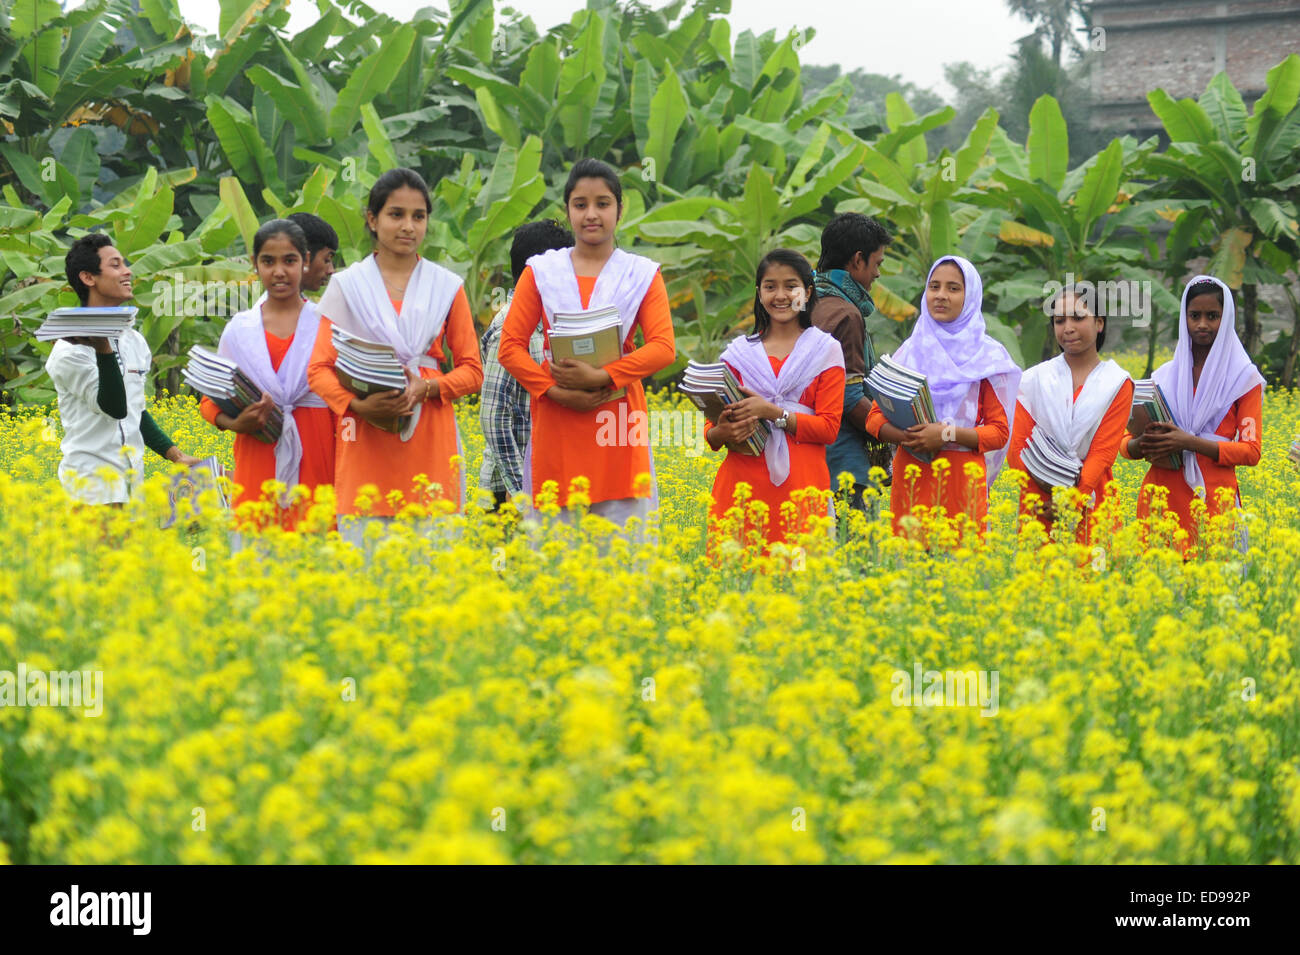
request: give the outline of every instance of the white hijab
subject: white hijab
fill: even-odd
[[[1264,379],[1240,343],[1235,327],[1235,306],[1231,290],[1219,279],[1206,275],[1198,275],[1189,282],[1183,293],[1179,319],[1178,340],[1173,360],[1158,368],[1152,376],[1163,392],[1178,427],[1195,436],[1214,441],[1232,440],[1215,433],[1234,403],[1255,387],[1264,385]],[[1216,284],[1223,293],[1223,314],[1218,333],[1203,367],[1198,387],[1193,390],[1193,358],[1186,317],[1189,291],[1195,284],[1206,281]],[[1195,452],[1183,451],[1183,478],[1198,496],[1205,497],[1204,479]]]

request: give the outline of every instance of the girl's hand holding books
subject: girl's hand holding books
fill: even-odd
[[[903,433],[903,439],[900,443],[902,447],[910,451],[920,451],[930,454],[938,452],[947,442],[944,437],[945,425],[941,423],[919,424],[919,423],[906,429]]]
[[[437,397],[440,392],[440,385],[436,378],[426,378],[415,374],[409,369],[405,369],[408,385],[405,394],[408,404],[403,414],[410,414],[415,407],[430,399]]]
[[[749,396],[728,406],[728,411],[733,411],[739,419],[751,418],[756,419],[775,420],[781,417],[784,410],[757,395],[752,390],[742,387],[742,392]]]
[[[594,391],[581,389],[576,389],[557,385],[552,387],[544,394],[547,398],[562,406],[575,411],[584,413],[593,411],[611,399],[615,390],[607,386]]]
[[[736,403],[724,409],[719,420],[708,432],[706,437],[714,448],[725,445],[731,450],[747,453],[741,446],[754,432],[758,425],[758,418],[752,415],[744,414],[737,411],[741,403]]]
[[[1174,469],[1168,462],[1168,457],[1179,455],[1185,450],[1191,450],[1191,436],[1181,429],[1172,424],[1160,422],[1151,422],[1138,441],[1143,457],[1154,464],[1169,469]]]
[[[612,380],[609,374],[602,369],[571,358],[563,358],[550,363],[550,373],[560,387],[568,390],[587,391],[612,390]]]
[[[269,393],[264,393],[259,400],[244,407],[236,418],[232,419],[222,413],[219,418],[226,418],[225,425],[227,429],[236,433],[247,435],[256,435],[265,428],[270,415],[274,408],[274,403]],[[218,420],[219,425],[224,422]]]
[[[386,430],[393,420],[410,413],[411,405],[409,391],[391,390],[372,394],[366,397],[355,396],[350,403],[349,410],[376,427]]]

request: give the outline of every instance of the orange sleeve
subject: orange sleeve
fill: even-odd
[[[844,367],[831,367],[820,373],[814,383],[815,389],[814,414],[797,413],[791,416],[796,419],[794,440],[801,443],[832,444],[838,436],[843,408],[845,373]]]
[[[879,439],[880,431],[887,418],[880,409],[878,403],[873,400],[865,424],[865,430],[873,437]]]
[[[341,417],[348,412],[352,400],[355,396],[338,381],[334,368],[338,353],[332,342],[332,323],[326,318],[322,317],[307,374],[310,389],[319,396],[336,415]]]
[[[1036,422],[1018,399],[1015,411],[1013,430],[1005,465],[1024,472],[1021,454],[1031,434]]]
[[[1129,454],[1129,444],[1135,436],[1126,428],[1121,439],[1119,453],[1121,457],[1130,460],[1134,460],[1133,456]],[[1130,410],[1130,418],[1131,416],[1131,408]]]
[[[657,272],[639,307],[637,322],[641,328],[644,344],[603,368],[611,377],[615,389],[623,388],[632,382],[639,381],[672,364],[676,357],[674,332],[666,287],[661,274]]]
[[[478,339],[466,294],[463,286],[457,292],[448,314],[442,336],[454,359],[454,369],[445,375],[437,368],[421,368],[422,378],[439,378],[439,394],[435,402],[450,402],[465,395],[477,393],[480,389],[484,378]],[[441,351],[436,340],[430,347],[429,354],[441,358]]]
[[[213,427],[217,426],[216,419],[220,411],[217,405],[209,398],[205,396],[201,398],[200,409],[202,417]]]
[[[1236,416],[1238,440],[1220,442],[1218,463],[1223,466],[1255,466],[1261,457],[1262,407],[1262,385],[1258,385],[1242,397],[1234,404],[1233,412]]]
[[[980,453],[987,453],[1006,446],[1009,439],[1009,427],[1005,413],[994,389],[989,380],[983,379],[980,386],[980,414],[984,423],[975,427],[979,446],[975,450]]]
[[[1129,380],[1124,383],[1104,415],[1090,445],[1083,464],[1077,487],[1086,495],[1093,493],[1106,472],[1112,467],[1122,444],[1126,444],[1127,428],[1134,388],[1133,382]],[[1017,431],[1020,424],[1016,421]]]
[[[498,350],[498,362],[508,372],[535,398],[540,398],[557,383],[545,368],[532,359],[528,346],[529,340],[543,318],[542,302],[530,266],[526,266],[514,290],[509,310],[503,325]]]

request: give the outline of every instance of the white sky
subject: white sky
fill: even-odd
[[[810,27],[818,33],[800,54],[803,64],[840,65],[846,73],[861,66],[865,71],[899,76],[951,99],[954,91],[943,81],[943,64],[967,59],[981,69],[1004,67],[1009,60],[1014,41],[1032,31],[1029,22],[1010,16],[1003,0],[758,0],[734,0],[729,18],[733,37],[748,28],[759,34],[774,27],[780,34]],[[568,21],[575,11],[585,8],[584,0],[497,0],[497,11],[509,5],[531,17],[541,32]],[[221,8],[218,0],[179,0],[185,18],[215,34]],[[371,7],[405,21],[423,6],[447,9],[446,0],[366,0]],[[295,33],[319,19],[312,0],[291,0],[289,32]],[[650,0],[652,6],[663,6],[659,0]]]

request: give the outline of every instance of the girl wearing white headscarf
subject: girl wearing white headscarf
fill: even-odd
[[[1210,517],[1224,511],[1222,491],[1232,506],[1241,506],[1235,467],[1257,465],[1261,451],[1263,377],[1245,351],[1235,331],[1235,307],[1232,293],[1220,279],[1201,274],[1192,279],[1183,293],[1175,358],[1154,371],[1153,379],[1162,390],[1177,426],[1151,423],[1140,438],[1126,432],[1121,453],[1131,459],[1144,458],[1152,462],[1140,491],[1137,515],[1140,520],[1149,515],[1154,487],[1168,488],[1168,505],[1187,534],[1184,550],[1195,547],[1199,532],[1191,510],[1194,497],[1203,500]],[[1182,467],[1177,469],[1161,464],[1171,454],[1180,455]]]
[[[1105,340],[1104,318],[1094,314],[1080,289],[1068,288],[1058,293],[1050,303],[1049,315],[1053,332],[1063,353],[1026,371],[1021,380],[1007,462],[1011,468],[1028,472],[1020,456],[1027,445],[1036,440],[1050,441],[1074,456],[1080,469],[1075,485],[1090,501],[1078,527],[1078,539],[1085,542],[1091,534],[1091,514],[1105,497],[1132,407],[1133,384],[1128,374],[1113,361],[1100,359],[1098,352]],[[1020,514],[1035,513],[1048,530],[1055,520],[1050,487],[1041,484],[1031,475],[1021,492]]]
[[[982,310],[982,281],[972,262],[954,254],[937,260],[929,272],[919,318],[909,338],[892,356],[897,363],[926,376],[939,422],[901,430],[890,424],[875,402],[867,419],[867,431],[885,441],[900,445],[894,458],[891,500],[895,533],[902,533],[902,520],[916,507],[943,507],[949,517],[966,513],[982,532],[987,514],[987,492],[1004,460],[1022,371],[1002,345],[986,334]],[[940,479],[929,465],[912,454],[912,450],[933,454],[935,461],[946,460],[950,466]],[[968,464],[979,472],[973,479],[964,472]]]

